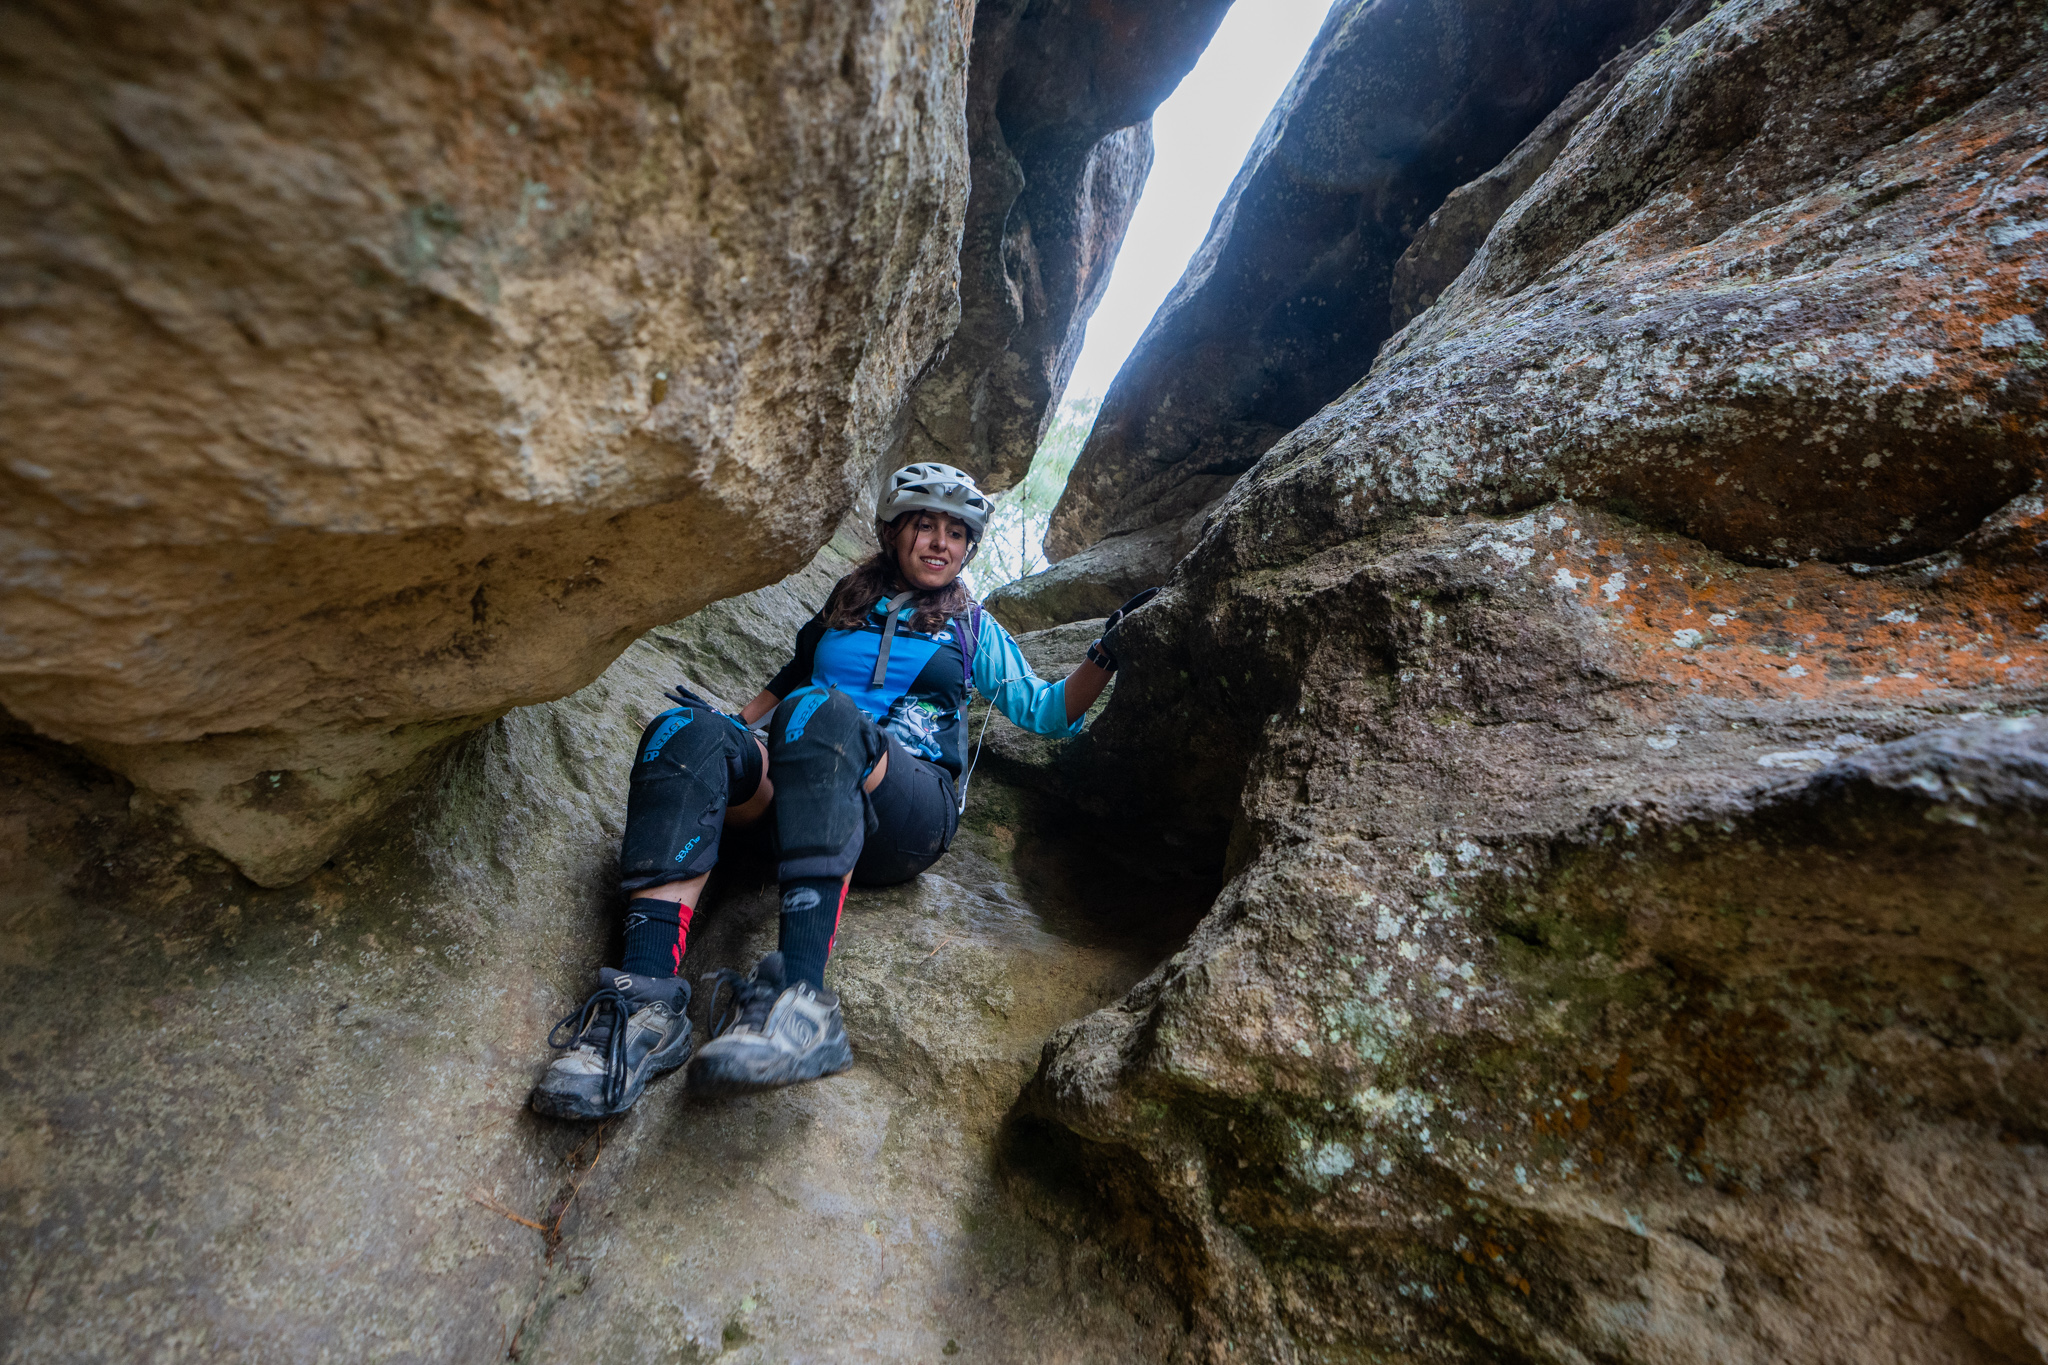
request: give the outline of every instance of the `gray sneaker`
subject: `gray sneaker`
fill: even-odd
[[[768,1090],[845,1071],[854,1064],[836,993],[799,982],[785,987],[783,954],[771,951],[746,978],[724,968],[704,978],[712,983],[713,1035],[692,1061],[688,1079],[691,1093],[716,1098]],[[723,1013],[717,1009],[720,990],[730,991]]]
[[[531,1105],[537,1112],[559,1118],[600,1119],[627,1111],[640,1097],[649,1081],[681,1066],[689,1057],[691,1028],[687,1015],[691,992],[688,983],[678,978],[655,978],[607,968],[597,971],[597,990],[577,1009],[557,1023],[549,1034],[549,1046],[562,1050],[531,1095]]]

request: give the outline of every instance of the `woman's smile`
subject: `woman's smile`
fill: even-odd
[[[953,517],[927,511],[910,518],[898,532],[896,541],[898,566],[907,586],[923,590],[942,588],[953,582],[963,566],[969,541],[965,523]]]

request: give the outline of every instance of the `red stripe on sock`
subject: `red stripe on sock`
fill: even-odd
[[[673,949],[673,954],[676,973],[680,975],[682,962],[686,949],[687,935],[694,907],[686,903],[677,904],[678,916],[678,937]]]
[[[842,880],[838,904],[835,910],[835,917],[834,928],[827,946],[827,961],[836,947],[836,940],[850,883],[850,880]]]

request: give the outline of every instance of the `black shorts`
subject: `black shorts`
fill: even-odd
[[[910,753],[893,735],[885,733],[889,765],[884,779],[867,798],[876,819],[853,868],[853,883],[863,886],[888,886],[908,881],[930,866],[945,852],[958,829],[957,789],[949,771]]]

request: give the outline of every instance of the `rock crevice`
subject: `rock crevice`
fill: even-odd
[[[1661,0],[1565,4],[1433,4],[1404,2],[1338,4],[1261,133],[1191,264],[1113,383],[1046,536],[1048,556],[1064,560],[1101,538],[1184,517],[1223,493],[1269,446],[1356,382],[1390,334],[1394,267],[1414,236],[1453,190],[1501,160],[1604,61],[1651,32],[1673,9]]]

